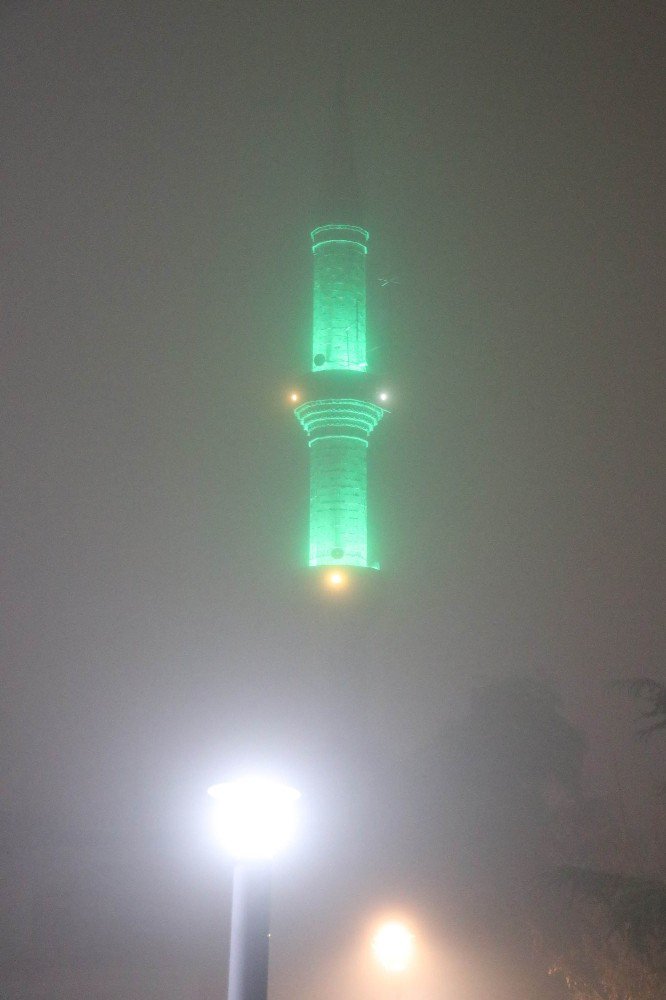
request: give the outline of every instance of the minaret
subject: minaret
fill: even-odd
[[[299,403],[294,412],[306,433],[310,459],[310,485],[309,566],[329,568],[328,580],[333,586],[345,584],[346,574],[338,568],[380,568],[368,551],[367,465],[370,434],[387,411],[380,405],[387,397],[376,388],[368,370],[366,336],[366,258],[370,233],[361,226],[350,139],[344,104],[341,94],[335,104],[326,167],[326,181],[316,223],[311,233],[313,265],[313,311],[310,373],[304,380],[304,391],[291,397]]]

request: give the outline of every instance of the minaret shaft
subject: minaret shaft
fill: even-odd
[[[314,269],[312,371],[350,370],[363,371],[367,368],[366,351],[366,286],[365,263],[368,233],[359,227],[330,224],[316,229],[312,232]]]
[[[367,397],[372,394],[367,371],[366,348],[366,295],[365,260],[369,235],[363,228],[354,225],[327,224],[312,231],[314,269],[312,356],[308,400],[297,407],[295,413],[307,434],[310,453],[310,485],[309,566],[340,566],[367,568],[371,565],[368,549],[367,461],[369,436],[386,411]]]
[[[312,567],[378,567],[368,552],[368,448],[370,435],[386,411],[376,401],[377,393],[368,374],[366,332],[366,259],[370,234],[358,224],[358,201],[345,103],[341,95],[336,105],[322,202],[318,210],[318,226],[311,232],[313,263],[313,311],[312,342],[307,389],[294,413],[307,434],[310,456],[310,510],[308,563]]]
[[[312,442],[310,449],[310,533],[309,566],[340,564],[364,567],[368,565],[367,537],[367,441],[349,437],[329,436]]]

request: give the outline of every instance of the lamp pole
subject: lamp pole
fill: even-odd
[[[208,791],[215,803],[215,823],[219,839],[223,846],[235,859],[233,882],[228,984],[228,1000],[267,1000],[269,949],[271,860],[290,840],[295,826],[295,804],[300,795],[295,789],[258,778],[249,777],[233,782],[212,786]]]
[[[228,986],[228,1000],[267,1000],[268,978],[270,904],[270,867],[268,862],[257,862],[238,860],[234,866]]]

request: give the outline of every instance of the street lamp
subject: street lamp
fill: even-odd
[[[398,921],[390,921],[383,924],[376,933],[372,942],[372,949],[381,966],[389,973],[400,973],[406,971],[412,960],[414,951],[414,936],[406,925]]]
[[[291,840],[296,822],[295,804],[301,794],[295,789],[260,778],[248,777],[232,782],[215,785],[207,789],[215,804],[214,825],[220,843],[235,859],[233,885],[228,987],[228,1000],[267,1000],[270,902],[270,861]]]

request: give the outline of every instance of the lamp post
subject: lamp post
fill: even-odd
[[[295,804],[300,795],[295,789],[259,778],[251,777],[213,786],[207,790],[215,804],[215,827],[221,844],[235,859],[233,883],[228,985],[228,1000],[267,1000],[270,902],[270,861],[291,839],[296,824]]]
[[[402,984],[400,974],[405,973],[411,964],[414,953],[414,936],[410,929],[400,921],[392,920],[381,925],[376,932],[372,941],[372,949],[377,960],[385,971],[395,977],[396,998],[402,995],[401,988]]]

